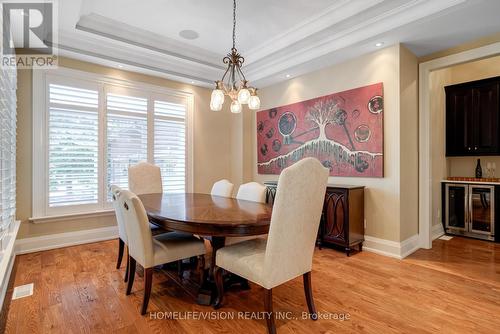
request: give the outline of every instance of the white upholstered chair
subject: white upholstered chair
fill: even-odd
[[[205,247],[203,241],[186,234],[181,234],[173,232],[163,234],[153,237],[150,230],[147,215],[143,205],[139,198],[131,192],[126,190],[122,190],[118,199],[118,205],[125,222],[126,232],[128,239],[128,248],[130,261],[128,282],[126,294],[130,295],[133,284],[135,275],[136,261],[144,268],[144,276],[145,280],[144,297],[141,312],[142,316],[146,313],[150,295],[152,283],[153,269],[156,266],[200,255],[205,254]]]
[[[110,185],[110,191],[113,205],[115,212],[118,228],[119,236],[118,243],[119,241],[117,264],[116,268],[120,269],[125,247],[128,245],[127,237],[126,232],[125,225],[122,213],[119,209],[118,205],[120,193],[122,190],[121,188],[115,185]],[[128,276],[129,265],[128,256],[127,257],[126,269],[125,276],[125,282],[127,282]]]
[[[236,196],[237,199],[252,201],[256,202],[265,203],[266,191],[266,187],[260,183],[254,182],[248,182],[250,183],[243,184],[239,187],[238,192]]]
[[[225,179],[215,182],[211,190],[211,195],[225,197],[232,197],[234,186],[232,183]]]
[[[219,308],[223,302],[223,292],[222,270],[226,270],[240,276],[265,288],[265,308],[270,316],[266,319],[269,333],[276,333],[276,329],[272,309],[272,289],[290,280],[302,275],[307,304],[312,320],[317,318],[312,294],[311,279],[312,260],[329,172],[316,158],[306,158],[283,170],[279,178],[278,186],[272,213],[270,228],[267,241],[259,238],[231,245],[218,250],[216,256],[215,280],[217,284],[218,296],[215,307]]]
[[[161,173],[160,167],[154,165],[147,162],[139,162],[139,163],[128,168],[128,176],[129,190],[137,195],[157,193],[163,193]]]
[[[267,188],[263,185],[259,183],[255,182],[250,182],[240,186],[237,193],[236,198],[239,200],[244,200],[256,202],[265,203],[266,195]],[[245,241],[254,239],[258,237],[266,238],[266,234],[261,236],[236,237],[230,237],[226,238],[225,243],[226,246]]]
[[[161,170],[158,166],[145,162],[139,162],[138,164],[129,166],[128,171],[128,176],[129,190],[136,195],[159,193],[163,193]],[[153,234],[154,235],[167,232],[164,229],[153,224],[149,224]]]

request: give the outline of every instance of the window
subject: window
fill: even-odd
[[[3,240],[9,228],[15,219],[16,205],[16,69],[0,68],[0,241]]]
[[[148,144],[147,140],[148,132],[147,116],[148,108],[148,99],[135,97],[112,94],[107,93],[107,133],[106,137],[107,143],[107,186],[114,184],[124,188],[128,188],[128,167],[141,161],[147,161]]]
[[[148,161],[161,167],[164,192],[188,192],[192,181],[189,155],[192,151],[189,125],[192,98],[190,94],[168,90],[159,87],[116,80],[61,68],[57,70],[33,72],[34,92],[33,110],[34,114],[34,166],[33,213],[34,219],[63,214],[86,213],[110,209],[109,185],[113,184],[128,188],[128,167],[141,161]]]
[[[53,84],[49,84],[49,88],[48,161],[49,166],[48,173],[49,182],[48,193],[48,205],[52,207],[87,204],[97,204],[99,191],[98,180],[98,91]]]
[[[186,122],[185,118],[186,110],[185,105],[156,100],[154,103],[154,139],[155,143],[154,152],[154,161],[161,169],[163,188],[165,192],[185,192],[186,150]]]

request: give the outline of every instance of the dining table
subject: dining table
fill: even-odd
[[[272,210],[272,205],[263,203],[199,193],[161,193],[157,194],[147,194],[139,195],[151,223],[170,231],[195,234],[209,240],[212,250],[207,278],[198,292],[197,303],[204,305],[210,305],[215,299],[216,290],[213,278],[217,250],[225,246],[226,238],[231,237],[238,237],[259,236],[267,234],[269,230]]]

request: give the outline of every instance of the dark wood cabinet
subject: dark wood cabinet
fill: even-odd
[[[499,115],[500,109],[499,97],[500,81],[500,77],[487,79],[455,85],[445,87],[446,97],[446,156],[500,155],[500,136],[498,132],[500,128],[500,119]]]
[[[335,185],[328,185],[326,190],[322,216],[318,233],[317,243],[320,248],[325,245],[334,245],[342,247],[348,256],[353,248],[357,246],[360,251],[362,250],[362,244],[364,241],[364,186]],[[273,203],[276,195],[277,182],[273,181],[269,182],[265,182],[267,189],[266,199],[268,203]]]

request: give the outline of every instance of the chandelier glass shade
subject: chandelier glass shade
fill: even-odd
[[[233,0],[233,46],[230,53],[225,57],[223,59],[223,63],[227,65],[227,68],[221,80],[215,81],[215,88],[212,92],[211,96],[210,107],[211,111],[219,111],[221,110],[225,100],[225,96],[229,96],[231,100],[230,109],[232,113],[241,113],[243,105],[247,104],[249,109],[256,110],[260,108],[260,100],[257,94],[257,88],[249,86],[242,69],[244,59],[238,52],[235,46],[236,36],[236,0]]]

